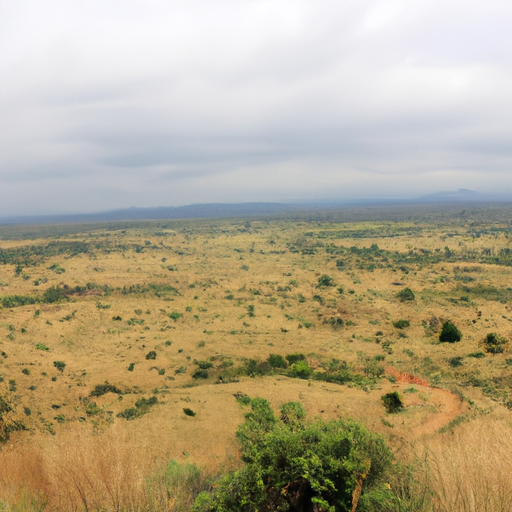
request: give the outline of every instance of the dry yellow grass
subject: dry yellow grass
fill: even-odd
[[[52,495],[52,510],[81,510],[83,489],[100,500],[89,508],[114,507],[121,497],[129,499],[133,511],[146,496],[141,480],[159,472],[167,460],[189,461],[213,469],[237,458],[233,435],[245,412],[232,396],[236,391],[267,398],[276,406],[293,399],[302,402],[312,417],[353,417],[385,435],[394,448],[432,439],[446,442],[437,432],[461,415],[473,424],[485,413],[492,420],[503,407],[483,396],[479,387],[459,387],[469,380],[509,382],[508,353],[478,359],[466,356],[481,350],[480,341],[490,330],[512,337],[511,312],[509,304],[474,294],[460,302],[459,277],[475,279],[469,285],[505,290],[512,277],[510,266],[454,261],[420,264],[382,264],[369,268],[373,261],[349,248],[366,249],[372,245],[404,255],[423,250],[443,254],[445,250],[481,253],[487,247],[496,253],[511,246],[504,233],[471,237],[467,227],[388,222],[329,223],[259,220],[246,227],[246,221],[209,221],[137,224],[130,228],[97,230],[60,236],[57,241],[90,243],[90,252],[71,256],[64,251],[34,266],[24,265],[20,276],[15,276],[15,264],[0,265],[0,295],[36,295],[55,285],[110,287],[110,293],[94,288],[59,304],[37,304],[0,310],[0,350],[8,356],[0,358],[1,393],[9,398],[15,409],[13,418],[23,421],[30,431],[12,433],[10,444],[0,452],[1,481],[0,494],[19,503],[33,496]],[[386,357],[380,364],[422,376],[433,385],[462,388],[462,394],[378,380],[373,388],[351,387],[279,376],[239,377],[239,382],[194,381],[191,377],[196,361],[212,360],[215,366],[228,361],[238,366],[243,358],[266,359],[271,353],[284,355],[302,351],[316,370],[333,358],[347,361],[355,371],[363,371],[365,358]],[[465,335],[459,344],[438,344],[436,334],[427,326],[431,318],[453,319]],[[151,395],[160,401],[147,414],[130,422],[116,415]],[[402,393],[406,411],[395,416],[385,414],[380,398],[383,393],[396,390]],[[123,287],[146,286],[150,283],[175,287],[179,293],[122,293]],[[93,388],[107,381],[126,393],[90,397]],[[50,242],[46,238],[32,240],[0,241],[0,250]],[[414,290],[416,302],[400,303],[395,294],[406,286]],[[325,273],[335,279],[336,287],[317,288],[318,278]],[[429,447],[444,469],[439,474],[449,473],[447,462],[441,460],[441,448]],[[335,331],[326,321],[335,316],[343,319],[345,326]],[[391,324],[398,319],[409,319],[411,326],[401,331]],[[463,357],[463,366],[453,369],[447,361],[456,356]],[[345,237],[354,230],[374,233],[367,238]],[[61,373],[53,364],[56,360],[67,364]],[[182,410],[190,407],[197,415],[189,418]],[[507,410],[496,425],[507,425]],[[54,263],[66,270],[61,274],[50,268]],[[152,349],[158,354],[155,360],[145,358]],[[173,311],[183,315],[175,321],[168,316]],[[325,250],[329,243],[341,254]],[[62,497],[62,488],[76,489]],[[254,317],[246,307],[254,305]],[[338,268],[337,258],[347,263]]]

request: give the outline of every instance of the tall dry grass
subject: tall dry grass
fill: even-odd
[[[423,489],[427,489],[430,496],[430,509],[434,512],[510,512],[512,508],[512,426],[506,421],[488,418],[483,418],[458,428],[454,433],[447,433],[431,439],[424,444],[421,459],[416,476],[421,484]]]
[[[63,433],[57,438],[32,438],[30,442],[13,444],[0,450],[0,512],[184,512],[190,510],[195,496],[209,485],[214,469],[200,470],[192,464],[169,462],[159,455],[156,447],[147,447],[142,440],[129,437],[119,430],[114,429],[100,434],[74,430]],[[404,450],[402,458],[410,460],[416,458],[412,475],[403,466],[395,487],[400,491],[401,499],[385,508],[386,512],[498,512],[512,511],[512,426],[507,420],[485,417],[457,427],[456,432],[438,435],[425,441],[419,446],[412,445]]]
[[[86,432],[75,431],[65,433],[57,439],[33,439],[29,443],[13,445],[0,451],[0,510],[7,512],[38,512],[42,511],[61,512],[154,512],[177,512],[189,510],[196,494],[207,486],[209,471],[201,471],[191,464],[180,464],[161,460],[152,450],[117,431],[112,431],[94,435]]]

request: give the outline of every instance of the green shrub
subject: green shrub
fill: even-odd
[[[330,276],[326,275],[322,275],[322,276],[318,278],[318,282],[317,287],[321,288],[326,287],[331,287],[335,286],[335,282],[334,281]]]
[[[285,356],[286,359],[290,365],[299,361],[305,360],[306,358],[304,354],[300,353],[292,353],[294,354],[289,354]]]
[[[26,295],[7,295],[0,298],[1,305],[5,308],[11,308],[28,305],[35,304],[38,302],[37,297],[33,297]]]
[[[42,302],[51,304],[61,302],[68,299],[67,295],[67,291],[65,288],[57,286],[52,286],[43,292]]]
[[[117,417],[122,418],[128,420],[132,420],[140,416],[142,414],[135,408],[128,408],[123,411],[117,414]]]
[[[107,381],[103,384],[99,384],[95,386],[95,388],[91,391],[90,396],[93,397],[99,397],[104,395],[110,392],[113,393],[117,394],[121,394],[121,390],[114,385],[110,384]]]
[[[446,361],[453,367],[459,367],[463,365],[463,357],[459,356],[455,356],[455,357],[450,358]]]
[[[53,364],[56,369],[62,373],[66,366],[66,364],[62,361],[54,361]]]
[[[210,493],[204,492],[199,495],[193,507],[193,512],[278,511],[306,511],[315,510],[338,512],[356,510],[358,500],[361,506],[358,510],[367,510],[372,500],[378,500],[381,507],[372,510],[391,510],[390,504],[398,499],[387,484],[389,472],[393,469],[391,452],[381,437],[368,431],[364,426],[350,420],[321,421],[306,422],[304,408],[298,403],[291,403],[281,406],[281,415],[278,419],[265,399],[252,399],[251,404],[252,411],[246,414],[245,421],[237,430],[237,438],[241,447],[241,459],[246,464],[243,468],[224,477],[215,485]],[[354,499],[357,481],[364,482],[361,496]]]
[[[146,360],[155,360],[157,356],[157,353],[155,351],[151,351],[145,356]]]
[[[291,377],[304,379],[308,379],[313,373],[312,369],[305,360],[302,360],[292,364],[290,368],[288,373]]]
[[[272,368],[285,368],[287,367],[287,363],[285,359],[280,355],[276,354],[270,354],[267,360]]]
[[[197,379],[207,379],[208,377],[208,371],[203,369],[199,369],[201,368],[197,369],[192,373],[192,378]]]
[[[415,296],[411,289],[407,287],[402,290],[396,294],[396,297],[402,302],[414,301],[415,300]]]
[[[180,313],[175,311],[168,314],[169,318],[170,318],[175,321],[176,321],[183,315]]]
[[[469,353],[467,357],[478,358],[484,358],[485,356],[485,354],[483,352],[480,351]]]
[[[183,411],[185,415],[192,417],[194,417],[196,414],[192,409],[188,408],[183,408]]]
[[[458,342],[462,339],[462,334],[458,328],[450,321],[447,321],[443,323],[441,331],[439,337],[439,342],[446,342],[451,343]]]
[[[209,361],[199,361],[195,360],[194,363],[201,369],[206,370],[214,367],[213,363]]]
[[[505,338],[495,333],[488,333],[484,339],[482,340],[480,344],[484,349],[487,353],[496,354],[503,353],[504,347],[509,341]]]
[[[393,326],[398,329],[403,329],[410,326],[410,322],[408,320],[400,319],[400,320],[393,322]]]
[[[381,397],[382,402],[388,413],[395,413],[403,409],[404,405],[398,392],[394,391],[386,394]]]

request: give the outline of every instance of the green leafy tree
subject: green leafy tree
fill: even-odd
[[[391,392],[386,394],[381,397],[382,402],[388,413],[394,413],[398,412],[403,409],[404,406],[401,398],[397,391]]]
[[[247,414],[244,423],[236,430],[241,449],[241,457],[245,464],[243,468],[226,476],[216,485],[211,493],[200,493],[193,508],[193,512],[255,512],[286,511],[309,512],[313,510],[335,512],[362,511],[393,510],[385,505],[391,504],[396,498],[386,482],[392,467],[392,454],[380,436],[369,432],[364,426],[350,420],[321,421],[306,422],[305,412],[301,404],[292,402],[282,405],[280,417],[276,417],[268,401],[259,398],[251,400],[252,411]]]
[[[443,323],[441,331],[439,337],[439,342],[446,342],[450,343],[459,342],[462,338],[462,333],[451,321],[447,321]]]

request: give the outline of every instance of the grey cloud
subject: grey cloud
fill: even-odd
[[[108,3],[93,1],[80,5],[56,0],[40,3],[23,0],[11,5],[0,4],[0,157],[0,214],[73,207],[86,209],[239,200],[291,200],[332,196],[417,194],[447,188],[512,189],[508,171],[511,162],[512,110],[508,95],[512,84],[512,6],[506,1],[417,1],[270,1],[242,0]]]

